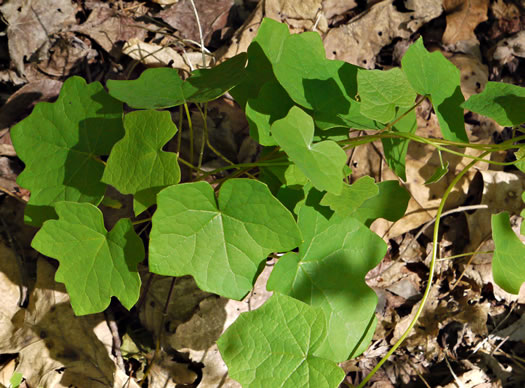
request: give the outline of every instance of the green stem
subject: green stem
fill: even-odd
[[[479,160],[473,160],[466,166],[460,172],[452,181],[447,188],[444,194],[437,211],[433,234],[433,244],[430,264],[429,269],[429,276],[425,290],[419,306],[414,317],[406,330],[403,334],[387,353],[372,370],[359,385],[358,388],[362,388],[404,341],[416,323],[422,312],[431,290],[434,273],[438,247],[438,236],[440,221],[447,198],[455,186],[471,167],[472,168]],[[483,157],[491,152],[487,151],[480,156]]]
[[[345,140],[339,143],[344,144],[348,146],[342,148],[347,149],[363,144],[369,143],[384,138],[403,138],[417,142],[430,145],[441,151],[462,157],[489,164],[503,166],[512,165],[519,161],[525,159],[525,156],[516,161],[510,162],[498,162],[485,159],[472,155],[464,154],[460,152],[451,150],[439,144],[444,144],[458,146],[461,144],[461,147],[466,148],[470,148],[482,150],[489,152],[494,152],[507,150],[512,148],[516,148],[516,145],[507,142],[492,146],[484,145],[465,144],[445,141],[438,139],[430,139],[407,133],[399,132],[386,132],[373,135],[368,135],[357,138],[355,141],[349,140]],[[512,139],[512,142],[516,141],[516,139]],[[505,144],[506,148],[501,146]]]
[[[205,145],[208,141],[208,137],[207,116],[207,101],[204,106],[204,111],[203,113],[199,107],[199,110],[202,115],[204,124],[203,125],[204,131],[201,140],[201,146],[199,154],[198,167],[200,169],[202,165],[204,150]]]
[[[152,219],[152,217],[150,217],[148,218],[135,221],[132,222],[132,225],[138,225],[143,223],[150,222]]]
[[[194,136],[192,122],[191,117],[187,103],[184,103],[184,107],[186,114],[188,122],[189,129],[190,145],[190,164],[192,164],[193,166],[194,146]]]
[[[180,152],[182,140],[182,133],[183,113],[183,109],[180,105],[179,108],[179,124],[177,138],[177,145],[176,152],[178,156],[180,156]]]

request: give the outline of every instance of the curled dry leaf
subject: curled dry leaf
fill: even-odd
[[[141,62],[147,65],[156,66],[168,66],[185,70],[190,71],[198,64],[202,64],[202,54],[199,52],[186,53],[182,55],[172,48],[165,46],[150,43],[146,43],[135,38],[133,38],[124,44],[122,51],[124,54],[128,55],[132,58]],[[208,60],[207,64],[208,66],[210,57],[206,57]]]

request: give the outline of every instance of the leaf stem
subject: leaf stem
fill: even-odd
[[[471,167],[472,168],[479,160],[472,160],[468,165],[464,167],[456,177],[452,181],[447,188],[444,194],[437,211],[433,234],[433,244],[430,264],[429,267],[429,274],[426,287],[418,308],[414,317],[403,334],[387,353],[378,363],[359,385],[358,388],[362,388],[379,369],[398,348],[405,340],[412,329],[415,325],[423,310],[431,290],[434,275],[438,246],[438,236],[440,221],[447,198],[455,186]],[[480,156],[483,157],[491,152],[487,151]]]
[[[190,143],[190,164],[192,164],[193,166],[194,146],[194,138],[193,127],[191,117],[187,103],[184,103],[184,107],[188,122],[189,131]]]

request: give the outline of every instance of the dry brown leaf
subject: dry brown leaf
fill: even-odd
[[[223,29],[226,25],[231,7],[235,4],[233,0],[196,0],[194,1],[203,35],[204,44],[208,45],[214,32]],[[193,7],[189,0],[181,0],[164,9],[158,15],[162,20],[174,28],[178,30],[178,34],[181,38],[191,40],[195,42],[200,42],[200,34]]]
[[[407,39],[425,23],[441,14],[441,1],[430,0],[406,1],[406,8],[413,12],[399,12],[394,4],[395,0],[385,0],[374,5],[368,10],[358,15],[345,25],[329,30],[324,40],[325,48],[329,59],[338,59],[367,68],[374,68],[377,55],[383,47],[391,43],[393,39],[398,37]]]
[[[489,0],[443,0],[443,6],[447,14],[446,19],[446,28],[442,38],[443,44],[453,46],[462,41],[471,41],[475,45],[480,45],[473,30],[482,22],[487,20],[487,13],[489,4]]]
[[[29,305],[25,309],[18,307],[19,289],[18,271],[13,253],[0,243],[0,253],[3,258],[0,262],[0,285],[2,293],[2,302],[0,306],[0,353],[18,353],[18,361],[16,371],[22,374],[29,386],[48,388],[58,388],[71,386],[108,387],[122,387],[128,378],[124,372],[118,369],[111,354],[112,340],[111,333],[102,313],[79,317],[75,316],[69,303],[69,298],[63,285],[54,282],[55,268],[44,259],[39,259],[37,265],[37,279],[33,290],[29,296]],[[130,387],[139,387],[135,382],[130,381]]]
[[[144,40],[148,32],[147,25],[136,21],[129,17],[112,9],[108,5],[104,4],[103,6],[96,7],[91,13],[86,21],[82,24],[71,29],[73,31],[79,32],[90,37],[100,45],[106,52],[110,53],[118,41],[128,41],[134,38],[140,40]]]
[[[8,25],[7,32],[10,57],[20,75],[24,75],[24,59],[29,60],[36,55],[36,59],[45,58],[53,35],[75,23],[75,18],[76,8],[70,0],[27,0],[23,1],[8,1],[0,6],[0,10],[7,21]]]
[[[186,53],[182,55],[172,48],[160,45],[150,43],[146,43],[134,38],[124,44],[122,52],[134,59],[151,66],[168,66],[189,71],[193,69],[197,64],[202,65],[202,54],[199,52]],[[207,65],[209,64],[210,56],[205,56],[208,60]]]
[[[479,57],[471,55],[457,53],[447,57],[455,66],[459,68],[461,75],[461,89],[466,101],[472,94],[478,94],[482,92],[488,80],[488,66],[482,63]]]

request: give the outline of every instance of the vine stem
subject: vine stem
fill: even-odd
[[[387,353],[358,386],[357,388],[363,388],[370,379],[399,347],[403,343],[421,315],[431,290],[434,275],[438,246],[438,235],[440,222],[446,201],[449,195],[455,186],[471,167],[472,168],[479,160],[472,160],[468,165],[464,167],[456,177],[452,181],[447,188],[439,205],[436,216],[433,233],[433,244],[430,264],[429,269],[429,275],[426,287],[418,308],[414,317],[403,334]],[[486,151],[480,156],[482,158],[489,154],[491,151]]]

